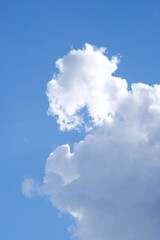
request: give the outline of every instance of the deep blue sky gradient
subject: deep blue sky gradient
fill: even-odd
[[[121,56],[121,62],[116,74],[127,79],[129,83],[142,81],[149,84],[160,83],[160,0],[137,0],[133,1],[123,0],[49,0],[45,1],[41,0],[14,0],[0,0],[0,117],[1,121],[0,130],[0,239],[30,240],[34,239],[43,240],[58,240],[69,239],[67,228],[73,221],[69,216],[58,217],[57,210],[52,207],[47,199],[36,197],[30,200],[25,198],[21,191],[21,185],[24,176],[33,177],[41,181],[44,173],[45,162],[50,152],[58,145],[68,143],[72,146],[74,142],[83,139],[84,133],[71,132],[61,133],[54,118],[47,116],[48,101],[45,94],[47,82],[51,79],[55,69],[54,61],[68,52],[72,48],[82,48],[85,42],[98,46],[107,47],[107,53],[110,57],[115,54]]]

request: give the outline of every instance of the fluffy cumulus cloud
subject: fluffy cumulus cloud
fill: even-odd
[[[118,105],[127,94],[127,82],[123,79],[111,75],[117,68],[118,59],[114,56],[110,61],[104,54],[105,48],[95,49],[92,45],[86,44],[84,49],[80,50],[73,50],[67,55],[57,61],[56,65],[59,71],[48,84],[47,90],[47,94],[49,101],[49,114],[57,117],[57,121],[60,125],[60,130],[69,130],[81,126],[84,122],[83,115],[79,113],[85,108],[91,120],[91,123],[95,125],[101,125],[105,122],[111,122],[114,114],[118,111]]]
[[[31,179],[25,179],[23,186],[23,192],[28,196],[35,192],[48,196],[53,205],[61,211],[69,213],[75,220],[75,230],[73,234],[81,240],[91,240],[95,239],[102,240],[159,240],[160,234],[160,85],[150,86],[142,83],[132,84],[130,92],[128,89],[126,80],[119,77],[113,76],[113,74],[117,68],[118,60],[116,57],[108,59],[103,48],[98,49],[88,44],[81,50],[72,50],[65,56],[57,61],[58,72],[48,84],[47,89],[47,94],[49,101],[49,113],[56,117],[62,131],[78,128],[83,125],[88,126],[92,126],[92,130],[87,134],[83,141],[74,144],[73,152],[72,153],[68,144],[57,147],[49,156],[46,163],[44,180],[42,185],[40,186]],[[88,116],[88,118],[84,117],[83,108]]]

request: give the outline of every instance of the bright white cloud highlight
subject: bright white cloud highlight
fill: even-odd
[[[80,50],[71,50],[69,54],[60,59],[57,60],[56,65],[59,71],[48,84],[47,90],[47,94],[49,101],[49,114],[58,116],[57,121],[60,125],[61,130],[70,130],[83,124],[84,122],[82,115],[80,113],[80,109],[86,108],[89,116],[94,125],[101,125],[105,122],[110,122],[115,114],[118,110],[118,106],[122,99],[126,97],[128,93],[127,90],[127,82],[123,79],[112,76],[117,68],[118,61],[117,57],[113,57],[110,61],[104,54],[105,48],[97,49],[87,43],[84,49]]]
[[[49,100],[49,113],[57,116],[57,121],[60,125],[61,130],[69,130],[77,127],[83,124],[91,125],[83,119],[82,109],[86,107],[93,126],[92,132],[86,136],[84,140],[74,145],[73,151],[71,154],[69,145],[60,146],[51,153],[47,160],[43,184],[39,187],[26,178],[23,184],[23,191],[26,196],[30,196],[34,189],[47,196],[55,207],[72,215],[75,219],[76,229],[74,233],[81,240],[153,240],[159,240],[160,234],[160,85],[150,86],[142,83],[132,84],[131,91],[128,91],[126,80],[113,76],[113,72],[116,70],[118,61],[115,57],[111,60],[106,57],[103,48],[99,49],[87,44],[83,50],[73,50],[67,55],[57,61],[57,66],[59,71],[48,84],[47,93]]]

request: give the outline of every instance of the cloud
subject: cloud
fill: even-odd
[[[31,197],[36,193],[40,193],[40,188],[39,183],[35,180],[31,178],[24,178],[22,185],[22,191],[25,196],[30,198]]]
[[[118,108],[119,103],[125,98],[128,93],[127,90],[127,82],[123,79],[115,77],[112,75],[117,68],[118,60],[116,56],[109,60],[104,54],[105,48],[97,49],[89,44],[85,44],[85,48],[81,50],[71,50],[69,54],[60,59],[57,60],[56,65],[59,71],[48,84],[47,89],[47,94],[49,101],[49,114],[58,117],[57,121],[60,125],[60,130],[70,130],[83,124],[84,120],[80,110],[86,108],[91,121],[95,125],[101,125],[105,122],[110,122]]]
[[[39,186],[33,183],[29,184],[25,178],[23,190],[26,196],[30,196],[31,192],[38,191],[47,196],[55,207],[72,215],[75,220],[76,228],[74,235],[82,240],[90,240],[94,239],[103,240],[153,240],[158,240],[160,235],[160,123],[160,85],[151,86],[142,83],[132,84],[130,92],[127,88],[127,81],[112,75],[117,68],[118,59],[114,57],[111,61],[105,55],[104,49],[99,49],[87,44],[83,50],[73,50],[67,55],[57,61],[57,66],[59,71],[48,84],[47,93],[49,100],[49,110],[50,114],[57,116],[57,121],[60,125],[61,130],[68,130],[79,127],[84,124],[88,126],[92,125],[92,131],[86,135],[83,141],[74,144],[73,152],[70,151],[69,145],[62,145],[55,149],[50,155],[46,163],[45,173],[43,184]],[[89,122],[83,118],[83,107],[87,110],[89,117]]]

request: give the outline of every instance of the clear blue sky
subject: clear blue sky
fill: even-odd
[[[0,240],[30,240],[35,239],[42,240],[47,239],[66,240],[70,238],[66,227],[72,223],[72,219],[68,216],[58,217],[57,210],[53,208],[47,199],[36,197],[30,200],[24,197],[21,191],[21,186],[24,176],[32,176],[41,181],[44,173],[45,162],[50,152],[58,145],[68,143],[72,146],[73,142],[78,141],[83,138],[83,133],[71,132],[61,133],[55,119],[47,116],[48,101],[45,94],[47,82],[51,79],[55,69],[54,61],[68,52],[72,47],[81,48],[87,42],[94,45],[107,47],[107,52],[109,56],[120,54],[122,56],[120,65],[116,75],[126,78],[129,83],[142,81],[149,84],[160,83],[160,0],[143,0],[139,1],[117,0],[49,0],[45,1],[39,0],[28,1],[18,0],[0,0],[0,79],[1,83],[0,92],[0,118],[1,122],[0,129],[0,190],[1,194],[0,201]]]

